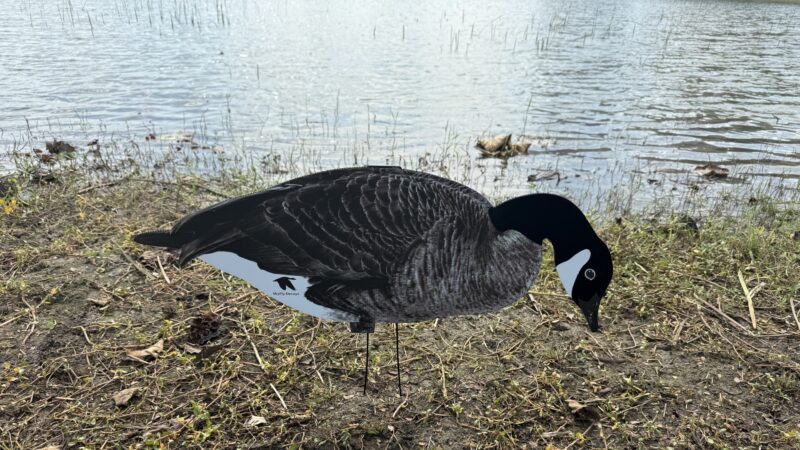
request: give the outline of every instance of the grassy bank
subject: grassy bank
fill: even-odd
[[[797,269],[800,264],[800,212],[753,198],[737,219],[716,219],[624,217],[603,221],[598,230],[614,254],[616,275],[601,311],[602,333],[590,334],[579,311],[563,294],[548,251],[542,273],[529,297],[498,313],[401,326],[402,398],[395,387],[393,329],[381,325],[371,340],[369,394],[361,395],[364,336],[350,334],[346,325],[327,323],[296,313],[198,261],[178,271],[170,254],[149,251],[128,239],[136,231],[169,225],[184,214],[225,197],[268,186],[269,181],[226,171],[210,182],[184,174],[154,181],[149,173],[131,169],[102,176],[73,166],[29,184],[29,173],[4,182],[0,226],[0,448],[195,448],[512,448],[800,448],[800,349],[800,326],[791,304],[800,309]],[[753,298],[754,330],[742,281]]]

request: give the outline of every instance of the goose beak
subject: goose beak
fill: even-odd
[[[583,313],[587,320],[589,327],[593,333],[599,330],[599,324],[598,322],[600,298],[597,294],[594,294],[590,300],[586,301],[582,301],[578,302],[581,309]]]

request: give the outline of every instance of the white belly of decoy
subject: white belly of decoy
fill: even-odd
[[[305,297],[305,292],[310,286],[308,278],[294,275],[277,274],[261,269],[256,262],[245,259],[232,252],[219,251],[212,253],[201,255],[200,259],[224,272],[243,280],[275,300],[303,313],[327,320],[349,322],[358,322],[359,318],[355,315],[347,312],[325,307],[312,302]]]

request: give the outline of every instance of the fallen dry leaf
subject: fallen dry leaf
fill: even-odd
[[[50,446],[42,447],[36,450],[61,450],[62,446],[52,445]]]
[[[253,427],[258,425],[265,424],[267,423],[266,419],[262,416],[251,416],[247,421],[245,424],[246,427]]]
[[[145,359],[149,357],[156,358],[163,349],[163,344],[164,342],[162,338],[156,343],[144,349],[127,349],[126,351],[127,355],[133,358],[140,359]]]
[[[197,354],[201,353],[202,349],[201,347],[193,345],[189,343],[183,343],[182,346],[183,350],[187,353],[193,354]]]
[[[586,406],[576,400],[570,399],[568,399],[567,402],[568,405],[572,411],[574,413],[584,408]]]
[[[137,386],[132,388],[128,388],[118,392],[113,395],[113,399],[116,406],[123,406],[127,405],[131,398],[140,390]]]
[[[298,423],[303,423],[308,421],[312,419],[312,414],[296,414],[291,417],[293,421],[297,422]]]
[[[570,408],[573,415],[579,420],[594,422],[598,421],[601,417],[600,412],[596,407],[590,406],[585,405],[576,400],[572,399],[568,399],[567,403]]]
[[[104,293],[97,292],[89,295],[88,301],[93,304],[102,307],[108,305],[110,302],[110,297]]]

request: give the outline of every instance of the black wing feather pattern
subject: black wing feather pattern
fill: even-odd
[[[173,227],[167,240],[165,234],[147,233],[137,236],[137,242],[168,241],[181,248],[180,265],[185,264],[200,255],[220,251],[231,251],[246,259],[257,262],[262,269],[275,273],[310,277],[335,289],[335,284],[361,280],[376,285],[388,280],[425,234],[443,217],[451,216],[482,218],[491,204],[481,194],[455,182],[428,174],[395,168],[366,167],[326,171],[299,178],[258,193],[222,202],[183,218]]]

